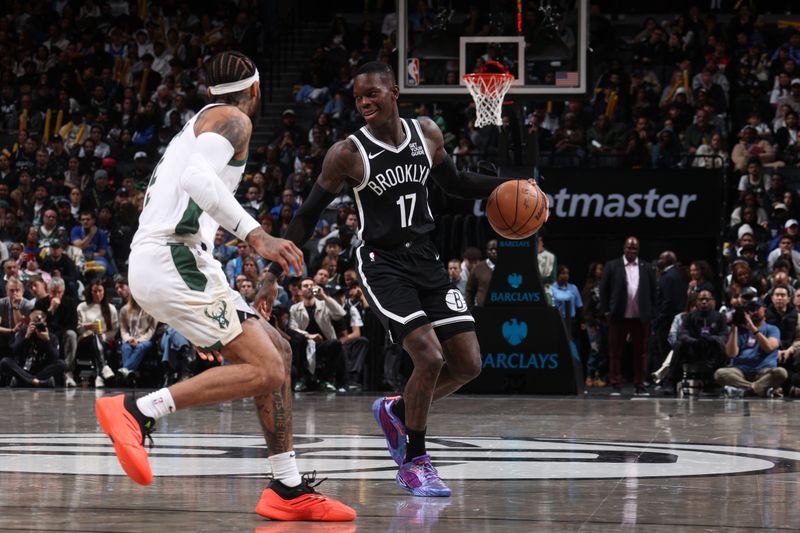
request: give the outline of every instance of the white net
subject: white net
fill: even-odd
[[[474,73],[464,75],[463,79],[476,105],[476,119],[475,126],[479,128],[487,125],[494,124],[498,126],[502,125],[502,102],[514,78],[510,73]]]

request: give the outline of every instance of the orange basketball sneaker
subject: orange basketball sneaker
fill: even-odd
[[[144,438],[149,436],[153,430],[155,421],[151,418],[145,418],[140,422],[132,413],[138,411],[135,407],[133,396],[117,395],[118,396],[98,398],[96,402],[96,415],[103,430],[112,440],[117,457],[123,469],[132,480],[141,485],[148,485],[152,483],[153,477],[147,452],[144,447]],[[128,405],[130,401],[134,406]]]
[[[256,513],[266,518],[284,521],[350,521],[355,519],[356,515],[355,510],[340,502],[317,492],[314,488],[324,480],[314,483],[316,476],[316,471],[310,475],[306,474],[302,475],[302,482],[297,487],[288,487],[277,480],[272,480],[269,485],[263,492],[256,508]]]

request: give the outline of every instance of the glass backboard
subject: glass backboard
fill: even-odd
[[[465,73],[475,72],[488,60],[499,61],[515,78],[508,95],[577,95],[587,93],[588,0],[560,0],[548,1],[504,0],[484,1],[398,0],[398,82],[403,96],[462,96],[468,94],[462,78]]]

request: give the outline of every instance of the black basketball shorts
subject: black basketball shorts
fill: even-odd
[[[379,317],[393,342],[401,343],[407,333],[430,322],[441,343],[461,332],[474,330],[474,319],[468,309],[464,296],[450,281],[448,274],[440,260],[434,244],[429,239],[410,243],[393,250],[380,250],[364,244],[357,249],[357,268],[363,291],[373,312]]]

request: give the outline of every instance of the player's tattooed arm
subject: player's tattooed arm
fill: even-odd
[[[196,136],[206,132],[216,133],[226,138],[234,148],[234,158],[242,159],[246,156],[252,132],[252,123],[249,117],[239,110],[231,106],[218,106],[204,111],[195,124],[194,128]]]

